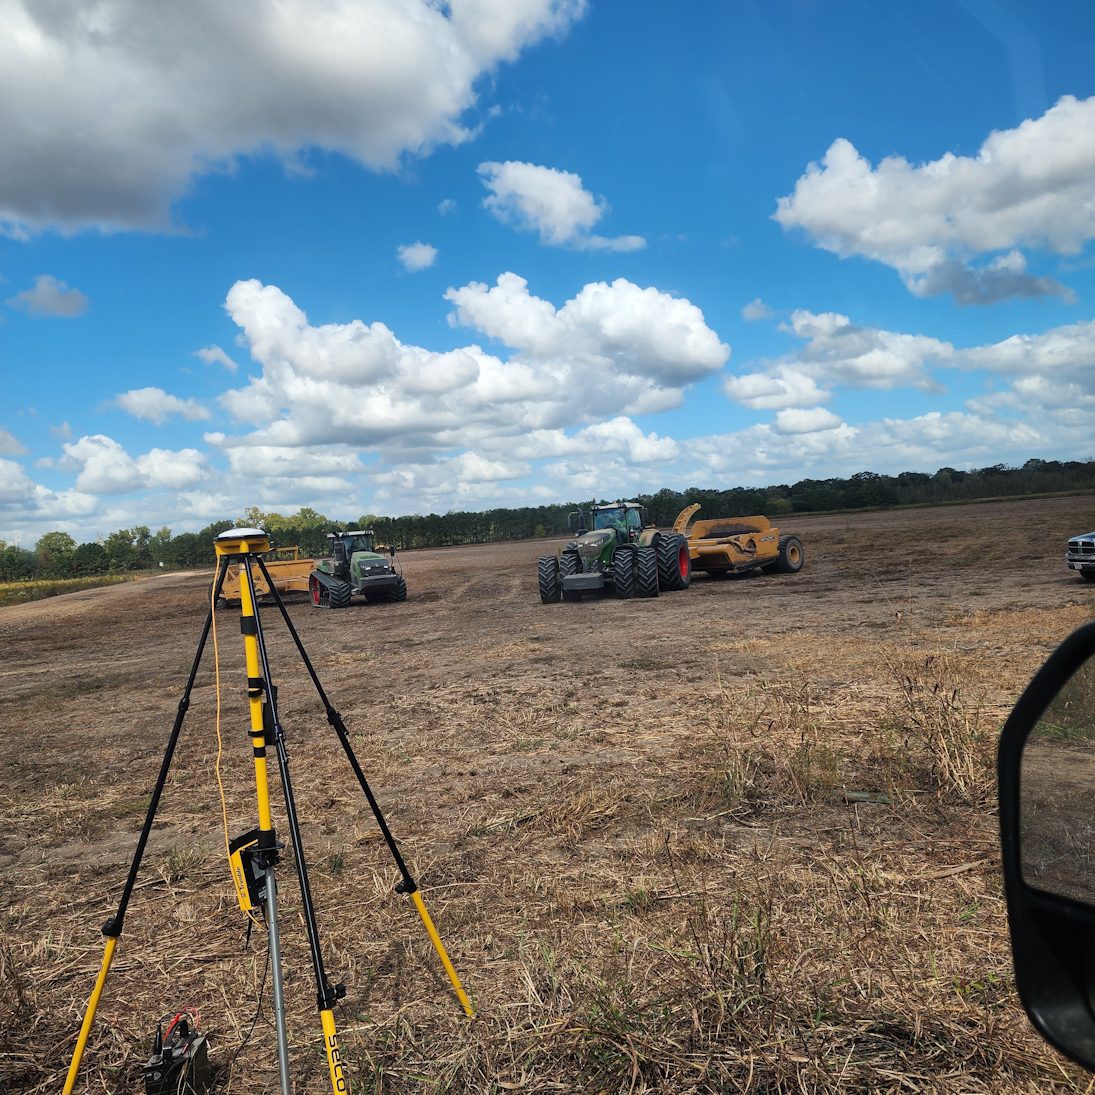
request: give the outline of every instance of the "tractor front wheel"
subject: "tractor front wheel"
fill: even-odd
[[[637,560],[636,577],[637,593],[640,598],[657,597],[659,593],[659,581],[656,549],[652,547],[638,549],[636,553]]]
[[[612,568],[612,575],[615,592],[618,598],[625,599],[633,597],[635,593],[636,576],[635,569],[635,554],[630,548],[621,548],[616,551],[613,557]]]
[[[688,542],[679,534],[661,535],[657,540],[655,546],[657,557],[659,584],[662,590],[675,591],[686,589],[690,583],[691,563]]]
[[[397,579],[396,587],[389,595],[389,599],[394,602],[404,602],[407,598],[407,585],[404,578],[401,574]]]
[[[559,573],[559,562],[556,556],[546,556],[539,559],[537,571],[539,592],[542,603],[546,604],[555,603],[560,600],[561,588]]]

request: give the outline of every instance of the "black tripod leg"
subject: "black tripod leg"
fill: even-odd
[[[190,701],[190,697],[213,621],[213,607],[223,585],[227,564],[222,561],[217,574],[208,611],[189,674],[178,708],[161,766],[116,913],[101,928],[106,941],[102,963],[80,1031],[62,1095],[71,1095],[74,1086],[95,1014],[106,980],[117,943],[122,933],[125,915],[135,884],[137,876]]]
[[[413,902],[464,1011],[469,1017],[473,1017],[475,1013],[423,901],[415,881],[408,869],[351,745],[348,733],[341,715],[332,705],[309,658],[262,558],[257,558],[257,562],[283,619],[326,712],[328,722],[333,728],[381,831],[385,842],[401,875],[397,891],[409,895]]]

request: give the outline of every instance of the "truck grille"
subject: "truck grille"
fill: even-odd
[[[1068,541],[1068,554],[1071,556],[1095,557],[1095,539],[1077,538]]]

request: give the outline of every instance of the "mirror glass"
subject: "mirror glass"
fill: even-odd
[[[1020,773],[1020,852],[1023,880],[1033,888],[1095,905],[1095,662],[1088,660],[1066,682],[1032,730],[1023,748]]]

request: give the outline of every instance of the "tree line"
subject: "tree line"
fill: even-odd
[[[327,534],[338,528],[373,528],[378,544],[392,544],[399,550],[566,536],[572,529],[570,514],[591,504],[586,501],[537,506],[392,517],[365,514],[352,521],[329,518],[306,506],[294,514],[266,513],[252,506],[238,518],[216,521],[196,533],[173,534],[166,526],[153,533],[148,526],[121,529],[98,541],[79,543],[65,531],[50,531],[31,549],[0,543],[0,580],[73,577],[152,569],[213,567],[215,560],[212,542],[223,530],[240,525],[265,528],[275,545],[298,546],[303,554],[318,557],[329,553]],[[776,518],[798,513],[960,502],[1011,496],[1043,494],[1095,489],[1095,461],[1050,461],[1031,459],[1018,468],[1002,464],[966,471],[943,466],[934,473],[904,472],[892,477],[865,471],[847,478],[809,479],[757,488],[662,490],[629,498],[646,506],[655,525],[669,527],[683,507],[698,502],[705,517],[758,514]]]

